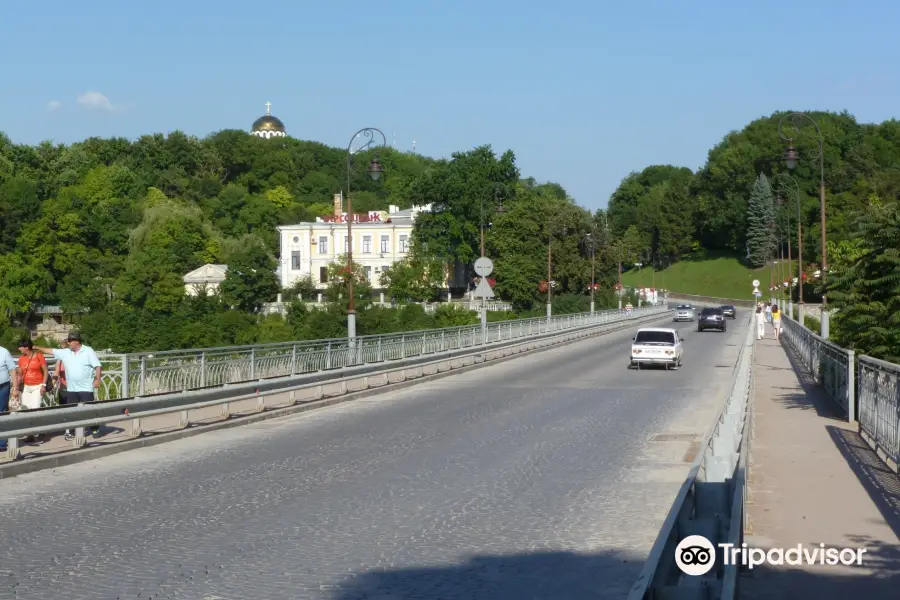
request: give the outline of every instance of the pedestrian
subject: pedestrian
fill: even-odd
[[[49,373],[46,360],[42,354],[34,352],[32,339],[28,338],[23,338],[18,345],[20,356],[18,360],[18,369],[21,382],[20,386],[21,392],[19,409],[31,410],[41,408]],[[36,441],[34,436],[28,436],[22,442],[29,443]]]
[[[95,390],[100,386],[102,371],[101,364],[94,350],[90,347],[83,344],[81,335],[77,332],[72,332],[67,336],[68,348],[53,349],[44,347],[34,347],[41,352],[52,355],[57,361],[61,362],[65,372],[66,384],[66,390],[65,399],[66,403],[76,405],[80,403],[93,402],[95,398]],[[99,427],[94,426],[91,434],[96,438],[100,436]],[[74,436],[70,430],[66,430],[65,438],[70,441]]]
[[[771,314],[772,308],[771,303],[767,302],[766,301],[765,308],[765,314],[766,322],[771,323],[772,321],[772,312]]]
[[[17,402],[19,395],[19,377],[16,363],[7,349],[0,345],[0,413],[4,413],[9,412],[10,406],[10,398]],[[0,452],[5,452],[7,448],[7,439],[0,439]]]
[[[762,308],[758,306],[756,315],[757,325],[757,339],[760,340],[764,338],[765,332],[766,315]]]
[[[18,345],[20,356],[18,360],[18,368],[22,383],[21,406],[25,410],[37,409],[41,407],[49,372],[46,360],[42,354],[34,352],[32,339],[25,338],[20,341]]]
[[[774,339],[779,339],[782,324],[781,313],[776,305],[772,309],[772,322],[774,330]]]

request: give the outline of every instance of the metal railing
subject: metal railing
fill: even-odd
[[[858,358],[858,377],[859,425],[862,432],[869,437],[877,450],[882,450],[895,465],[900,466],[900,365],[884,361],[861,354]]]
[[[281,377],[270,380],[238,383],[222,388],[203,389],[119,400],[115,402],[94,402],[22,411],[0,417],[0,438],[9,441],[5,460],[15,460],[19,455],[18,438],[70,429],[75,430],[73,445],[77,449],[85,444],[84,427],[131,421],[129,438],[142,436],[141,419],[151,416],[178,413],[177,428],[184,429],[190,425],[190,411],[215,406],[222,406],[222,417],[229,418],[232,404],[248,400],[255,401],[256,412],[264,412],[270,408],[265,399],[288,399],[288,406],[346,394],[505,357],[534,349],[657,321],[667,317],[668,310],[656,308],[629,315],[587,315],[582,319],[570,318],[568,328],[555,328],[551,322],[542,333],[459,350],[414,355],[388,363],[355,365],[333,371]]]
[[[856,396],[854,351],[845,349],[821,337],[792,319],[786,313],[782,313],[783,332],[782,336],[814,379],[816,383],[823,386],[829,397],[841,407],[850,422],[856,420]]]
[[[702,451],[694,462],[667,516],[641,573],[628,595],[628,600],[651,600],[663,598],[718,600],[734,600],[737,596],[739,566],[724,560],[728,546],[741,548],[746,523],[747,473],[752,424],[753,364],[755,326],[752,322],[740,350],[733,373],[733,386],[716,420],[701,445]],[[712,545],[716,558],[714,565],[706,574],[690,575],[682,571],[676,561],[676,553],[681,552],[679,545],[687,536],[701,535]]]
[[[121,354],[98,354],[103,368],[101,382],[96,395],[99,400],[115,400],[131,397],[180,392],[241,382],[325,371],[481,346],[627,318],[626,313],[615,310],[554,316],[549,322],[545,317],[488,323],[483,340],[480,325],[475,325],[357,337],[353,346],[344,338],[269,344]],[[633,316],[647,314],[657,308],[636,309]]]

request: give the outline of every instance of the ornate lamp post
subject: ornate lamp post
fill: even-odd
[[[548,232],[548,248],[547,271],[547,290],[548,294],[546,307],[547,311],[547,320],[549,324],[552,319],[552,291],[553,287],[552,274],[552,246],[553,232],[552,225]],[[560,231],[562,235],[566,234],[567,230],[564,226]]]
[[[799,289],[798,292],[798,321],[802,326],[804,322],[803,278],[803,262],[802,255],[803,245],[802,230],[801,207],[801,198],[799,184],[793,177],[785,173],[779,173],[772,179],[783,178],[789,179],[794,185],[795,191],[795,200],[797,212],[798,265],[798,273],[797,277]],[[793,316],[792,296],[790,296],[788,310],[791,317]],[[791,261],[790,246],[790,241],[788,238],[788,260]]]
[[[354,218],[352,210],[352,198],[350,193],[353,155],[369,148],[375,145],[375,133],[380,134],[382,138],[381,147],[387,147],[386,136],[377,128],[363,128],[352,136],[347,149],[347,249],[348,287],[349,301],[347,318],[348,338],[351,346],[355,345],[356,328],[355,299],[353,285],[354,280],[353,267],[353,246],[352,225]],[[367,169],[368,174],[372,179],[377,181],[384,172],[384,168],[376,158],[372,158]],[[352,148],[353,142],[361,135],[369,140],[354,152]]]
[[[817,135],[817,153],[812,156],[812,160],[819,159],[820,180],[819,185],[821,232],[821,271],[822,285],[825,285],[827,266],[826,226],[826,212],[824,170],[824,137],[817,122],[805,113],[791,113],[781,118],[778,128],[780,137],[788,143],[784,156],[785,163],[789,170],[794,170],[801,156],[793,144],[794,135],[801,133],[800,126],[803,120],[808,120],[815,127]],[[823,293],[822,300],[821,325],[821,336],[826,339],[829,337],[829,319],[826,297]],[[783,126],[787,119],[789,122],[791,135],[784,135]]]
[[[485,258],[484,217],[484,200],[486,195],[493,193],[494,200],[497,205],[494,211],[497,214],[506,213],[502,202],[505,195],[505,185],[495,182],[490,185],[485,194],[481,195],[480,226],[480,242],[481,258]],[[482,295],[481,320],[481,330],[483,343],[485,343],[486,337],[487,322],[486,313],[486,296]]]

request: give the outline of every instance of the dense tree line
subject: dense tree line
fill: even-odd
[[[796,188],[784,174],[793,176],[800,188],[800,214],[805,275],[804,300],[821,301],[822,280],[814,275],[821,265],[821,237],[817,137],[812,125],[794,137],[801,159],[793,172],[788,170],[783,159],[786,144],[779,135],[778,125],[785,112],[755,120],[738,132],[731,132],[710,151],[706,164],[695,173],[671,166],[653,166],[627,176],[609,199],[609,222],[614,238],[629,238],[642,262],[660,267],[685,259],[699,259],[711,253],[727,253],[746,260],[753,268],[772,260],[780,238],[798,254]],[[833,318],[832,337],[838,342],[881,357],[900,357],[900,320],[897,256],[900,240],[897,234],[897,204],[900,199],[900,121],[891,120],[878,124],[860,124],[848,113],[809,112],[823,133],[828,252],[827,297],[840,310]]]
[[[46,142],[36,146],[16,144],[0,133],[0,343],[11,345],[29,314],[41,305],[61,305],[97,347],[126,351],[346,336],[343,304],[349,272],[336,264],[327,297],[335,302],[325,310],[308,310],[298,302],[286,318],[259,315],[259,308],[281,291],[274,274],[278,258],[277,225],[310,220],[332,213],[332,196],[346,185],[346,150],[294,139],[263,139],[229,129],[200,140],[179,132],[144,136],[136,140],[91,138],[68,146]],[[530,180],[520,183],[511,151],[498,158],[485,146],[441,161],[385,148],[377,151],[386,175],[376,183],[364,174],[369,155],[354,160],[352,183],[354,208],[360,212],[396,205],[403,207],[464,197],[473,181],[501,179],[523,197],[510,218],[526,217],[537,224],[551,203],[565,205],[569,219],[591,219],[557,186],[539,186]],[[401,303],[435,299],[443,281],[443,260],[451,256],[467,262],[473,257],[472,234],[479,226],[471,206],[459,214],[455,206],[453,231],[430,247],[442,251],[441,257],[420,250],[385,274],[393,298]],[[363,310],[359,322],[359,334],[477,322],[477,314],[444,308],[432,315],[412,307],[370,309],[367,286],[359,279],[356,288]],[[528,268],[513,276],[520,266],[508,258],[500,296],[517,297],[517,314],[491,314],[492,319],[540,313],[528,300],[537,300],[542,271]],[[228,276],[213,299],[185,297],[183,275],[206,263],[228,263]],[[583,291],[584,265],[569,257],[562,246],[557,252],[562,278],[575,278],[563,290]],[[563,294],[559,310],[586,308],[584,298],[567,299]],[[513,232],[508,227],[490,243],[509,246]],[[287,296],[291,299],[309,283],[301,281]]]

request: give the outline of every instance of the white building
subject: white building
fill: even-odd
[[[219,264],[206,264],[182,276],[185,286],[185,293],[191,296],[195,296],[205,289],[210,294],[215,293],[219,285],[224,281],[228,269],[227,265]]]
[[[337,193],[334,197],[334,215],[311,222],[279,226],[281,264],[280,269],[280,280],[282,288],[289,288],[301,277],[311,275],[317,289],[326,289],[328,284],[328,266],[347,252],[349,246],[347,215],[342,210],[342,195]],[[414,221],[419,212],[430,210],[430,205],[403,210],[391,205],[388,211],[374,211],[365,215],[355,214],[352,227],[353,241],[353,262],[363,267],[373,289],[382,288],[381,273],[396,262],[408,256]]]

